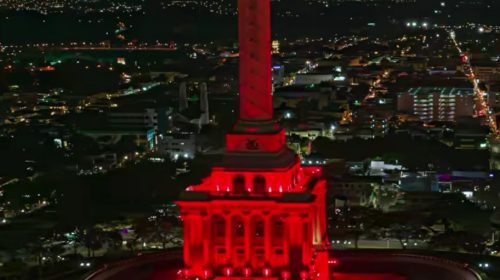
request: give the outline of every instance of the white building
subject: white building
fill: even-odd
[[[160,138],[158,146],[157,153],[164,156],[168,156],[175,161],[181,159],[191,159],[195,157],[196,151],[196,137],[194,133],[176,133],[162,136]]]
[[[319,84],[325,82],[332,82],[335,80],[335,76],[333,74],[317,73],[305,73],[303,74],[298,74],[296,75],[293,83],[296,85],[304,85]]]
[[[139,108],[122,108],[111,111],[107,114],[108,125],[113,128],[118,129],[152,129],[156,132],[161,133],[165,133],[169,125],[169,117],[171,117],[171,110],[164,108]]]
[[[411,88],[406,92],[398,95],[397,107],[398,111],[403,112],[411,113],[418,116],[423,122],[440,121],[454,122],[459,117],[472,116],[474,112],[474,94],[472,88],[459,88],[437,87],[420,87],[416,88]]]

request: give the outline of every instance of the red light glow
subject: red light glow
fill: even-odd
[[[224,271],[225,275],[228,276],[228,277],[232,275],[233,271],[232,267],[226,267]]]
[[[239,17],[240,69],[240,116],[232,132],[226,135],[225,165],[213,168],[211,174],[198,185],[190,186],[177,202],[181,209],[181,215],[184,227],[184,265],[190,268],[189,276],[193,278],[207,278],[207,266],[212,269],[214,279],[251,277],[256,279],[278,279],[273,273],[286,280],[298,273],[298,267],[307,269],[299,275],[308,280],[310,270],[321,276],[317,280],[328,280],[328,258],[326,254],[317,259],[316,249],[324,245],[326,237],[326,219],[325,202],[326,182],[321,179],[321,167],[301,167],[299,157],[286,147],[285,131],[272,119],[270,25],[270,0],[238,0]]]
[[[243,274],[246,278],[247,277],[251,276],[252,272],[251,268],[247,267],[246,266],[243,270]]]

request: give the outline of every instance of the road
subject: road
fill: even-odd
[[[475,112],[477,117],[484,117],[488,123],[494,139],[499,139],[499,133],[495,117],[492,113],[492,111],[489,107],[487,102],[484,97],[487,94],[480,88],[478,79],[477,79],[469,59],[466,53],[461,49],[460,44],[457,40],[456,33],[452,30],[448,30],[449,36],[457,50],[460,56],[466,58],[462,61],[465,66],[463,70],[467,70],[465,74],[472,83],[474,87],[475,99]]]

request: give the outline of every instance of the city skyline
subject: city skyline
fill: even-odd
[[[494,1],[326,1],[220,0],[212,1],[120,0],[106,1],[58,0],[30,1],[10,0],[0,3],[0,249],[0,279],[97,279],[260,280],[500,279],[499,227],[500,187],[500,23],[495,13],[499,5]]]

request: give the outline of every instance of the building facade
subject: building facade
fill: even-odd
[[[398,111],[401,112],[411,113],[418,116],[423,122],[442,121],[454,122],[458,117],[473,116],[474,112],[474,102],[473,89],[465,88],[436,88],[432,87],[428,88],[422,88],[411,88],[406,92],[398,94],[397,107]]]
[[[196,152],[196,137],[194,133],[187,132],[183,133],[173,133],[165,135],[160,136],[158,142],[158,146],[157,153],[161,155],[169,155],[170,159],[175,161],[181,159],[194,159]]]
[[[129,129],[152,129],[160,134],[166,132],[168,128],[168,120],[171,115],[171,110],[164,108],[149,108],[140,106],[136,108],[122,108],[111,111],[107,114],[108,125],[113,128],[122,129],[126,128]]]

